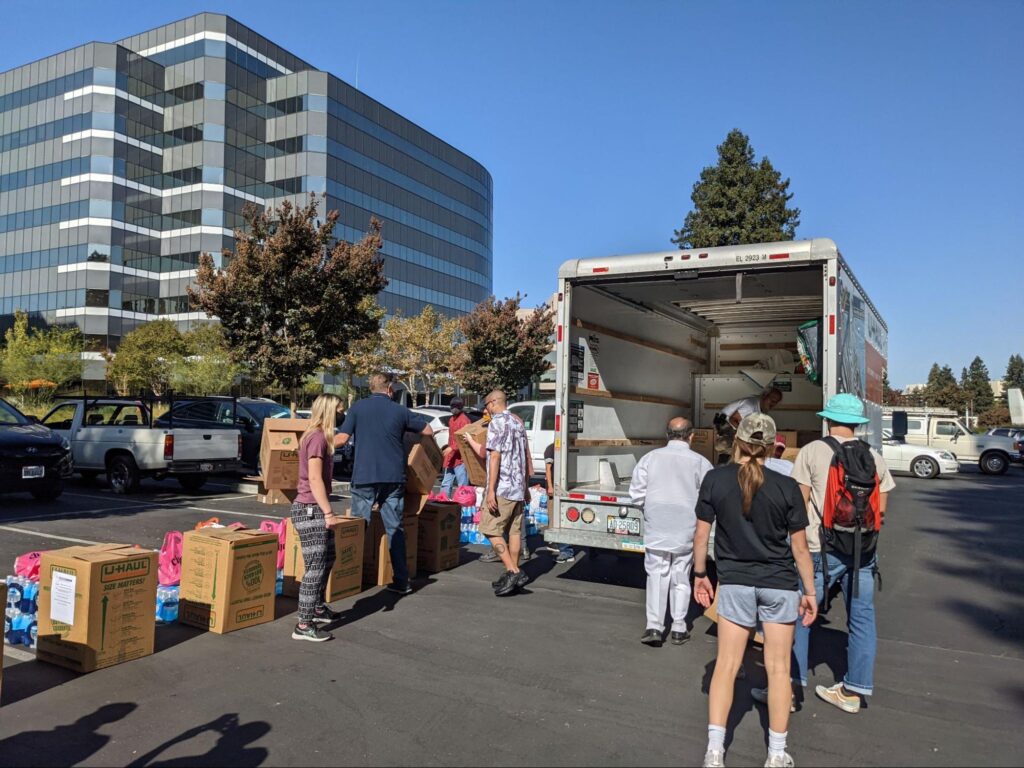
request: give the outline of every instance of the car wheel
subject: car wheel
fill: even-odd
[[[39,487],[35,488],[30,491],[32,496],[37,500],[47,502],[57,499],[62,493],[64,489],[64,485],[62,479],[58,479]]]
[[[1009,464],[1008,460],[1003,454],[996,452],[992,452],[982,456],[979,463],[979,467],[983,473],[994,475],[999,475],[1003,474],[1007,471]]]
[[[207,478],[202,475],[191,474],[189,475],[181,475],[177,478],[182,487],[189,493],[197,493],[205,485]]]
[[[140,480],[140,474],[136,462],[131,456],[117,455],[108,462],[107,477],[110,488],[116,494],[127,494],[134,493],[138,488]]]
[[[939,466],[935,460],[926,456],[919,456],[912,461],[911,468],[912,473],[917,477],[923,479],[930,479],[936,477],[939,473]]]

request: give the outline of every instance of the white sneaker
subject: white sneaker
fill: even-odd
[[[714,750],[708,750],[705,755],[703,763],[703,768],[725,768],[724,757],[724,751]]]
[[[820,686],[816,686],[815,692],[818,697],[844,711],[850,713],[858,713],[861,707],[861,703],[860,696],[847,697],[842,692],[842,684],[838,683],[830,687]]]
[[[789,754],[784,752],[782,756],[773,757],[769,756],[764,764],[766,768],[794,768],[795,764],[793,759]]]

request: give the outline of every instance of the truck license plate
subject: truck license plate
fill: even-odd
[[[43,478],[45,475],[45,468],[42,466],[26,466],[22,468],[22,479],[34,479]]]
[[[200,463],[199,467],[200,471],[205,472],[209,472],[213,470],[214,466],[212,463]]]
[[[623,535],[640,535],[640,519],[631,517],[622,518],[612,515],[607,515],[607,529],[608,533]]]

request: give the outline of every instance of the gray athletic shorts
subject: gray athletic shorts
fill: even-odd
[[[799,591],[755,587],[742,585],[719,585],[717,614],[736,624],[746,627],[754,627],[759,619],[761,623],[792,623],[798,619],[799,599]]]

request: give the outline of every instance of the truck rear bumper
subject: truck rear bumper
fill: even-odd
[[[212,460],[178,461],[173,461],[168,465],[166,472],[171,475],[182,474],[206,474],[226,472],[241,472],[244,468],[242,461],[235,459],[210,459]]]
[[[549,528],[543,532],[544,541],[555,544],[567,544],[576,546],[601,548],[611,550],[634,552],[644,552],[645,550],[642,539],[634,536],[621,536],[599,531],[581,531],[570,529],[563,529]]]

